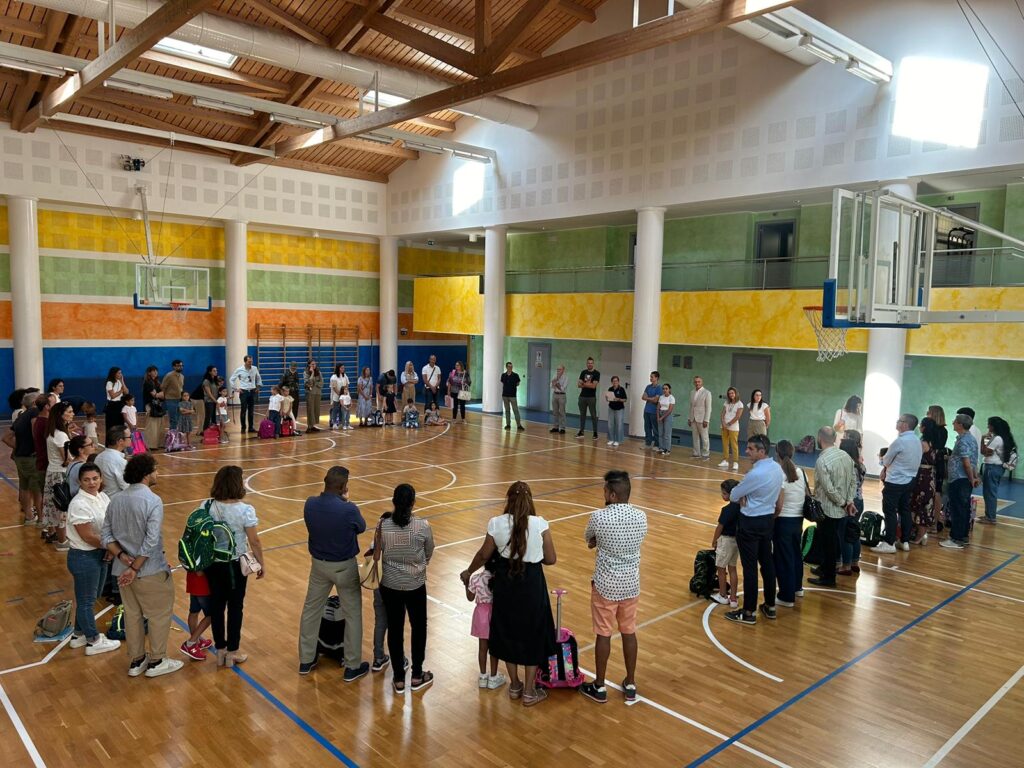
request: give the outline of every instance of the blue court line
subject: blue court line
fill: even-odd
[[[7,475],[0,471],[0,479],[5,482],[9,485],[16,490],[20,491],[19,485],[11,480]]]
[[[350,768],[359,768],[359,766],[313,727],[281,701],[239,666],[233,666],[233,671],[251,686],[262,696],[312,738],[322,747],[339,761]],[[188,625],[175,614],[172,619],[184,630],[188,632]]]
[[[685,768],[696,768],[709,760],[809,695],[861,661],[950,604],[1020,558],[1020,555],[1014,555],[954,594],[945,599],[854,658],[834,670],[729,738],[688,764]]]

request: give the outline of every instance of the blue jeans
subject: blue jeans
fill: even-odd
[[[776,517],[773,532],[773,556],[778,587],[778,599],[788,602],[794,602],[796,591],[802,589],[803,565],[801,547],[801,537],[803,525],[803,517]]]
[[[617,410],[609,409],[608,414],[608,423],[609,439],[613,442],[620,443],[624,441],[624,426],[625,408]]]
[[[270,410],[268,413],[268,418],[274,425],[274,437],[280,437],[281,433],[281,416],[280,411]]]
[[[984,504],[985,502],[985,517],[989,520],[996,521],[997,513],[997,493],[1004,471],[1004,467],[1000,464],[984,464],[983,469],[982,481]]]
[[[341,424],[341,410],[340,401],[332,401],[331,404],[329,418],[329,428],[333,428]]]
[[[179,401],[177,400],[170,399],[164,401],[165,408],[169,417],[169,429],[177,431],[179,422]]]
[[[970,482],[966,477],[950,481],[948,495],[948,507],[950,519],[950,538],[957,542],[965,544],[969,542],[970,508],[970,499],[972,487]]]
[[[95,603],[101,594],[109,563],[104,562],[105,549],[89,550],[69,549],[67,557],[67,567],[74,579],[75,608],[74,633],[85,636],[87,640],[94,640],[99,634],[95,623],[94,610]]]
[[[858,511],[858,517],[846,517],[840,524],[839,537],[840,535],[840,548],[842,563],[844,568],[848,567],[859,562],[861,553],[861,545],[860,540],[851,543],[846,540],[847,530],[849,526],[859,526],[859,515],[863,513],[864,507],[864,503],[862,498],[855,498],[854,503]]]
[[[659,428],[659,444],[662,451],[670,451],[672,446],[672,416],[670,415],[664,419],[658,422]]]
[[[654,446],[658,444],[658,429],[657,414],[656,410],[649,412],[644,410],[644,424],[645,446]]]

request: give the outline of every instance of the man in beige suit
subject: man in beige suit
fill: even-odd
[[[691,429],[693,442],[693,457],[708,460],[710,455],[710,451],[708,431],[709,419],[712,407],[712,396],[709,390],[703,387],[703,382],[701,376],[695,376],[694,381],[694,390],[690,394],[690,405],[688,419],[688,425]]]

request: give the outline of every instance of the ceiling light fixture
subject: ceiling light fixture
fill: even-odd
[[[404,143],[406,148],[411,150],[423,152],[431,154],[441,155],[445,154],[445,150],[439,147],[412,141],[405,141]]]
[[[62,77],[68,72],[64,68],[6,56],[0,58],[0,67],[8,68],[31,73],[54,77]]]
[[[846,71],[851,74],[873,84],[889,83],[891,79],[891,76],[877,70],[855,59],[851,59],[846,65]]]
[[[358,138],[382,144],[391,145],[395,140],[393,138],[379,134],[373,133],[366,133],[358,136]]]
[[[238,56],[231,54],[227,52],[201,46],[188,42],[166,37],[153,46],[155,50],[184,57],[200,62],[212,64],[229,69],[238,60]]]
[[[103,87],[164,100],[169,100],[174,97],[174,93],[169,90],[135,83],[114,78],[104,80]]]
[[[810,35],[805,34],[800,37],[799,47],[809,53],[829,63],[835,64],[839,61],[840,55],[822,47],[822,44]]]
[[[192,99],[192,106],[247,116],[251,116],[255,114],[255,110],[249,107],[216,100],[204,97],[197,96]]]
[[[322,122],[309,119],[304,119],[276,113],[271,113],[269,116],[269,122],[304,128],[317,129],[321,129],[327,126],[328,122]]]
[[[462,150],[454,149],[452,152],[453,157],[478,162],[484,164],[489,164],[491,161],[489,157]]]
[[[381,91],[368,90],[363,97],[363,102],[369,105],[376,105],[382,108],[387,108],[397,106],[401,104],[407,103],[409,99],[393,94]]]

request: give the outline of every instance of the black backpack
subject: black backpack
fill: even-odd
[[[860,516],[858,522],[860,534],[860,539],[863,545],[870,547],[878,545],[881,540],[884,521],[883,516],[877,512],[865,511]]]
[[[343,664],[344,660],[344,642],[345,620],[342,615],[339,596],[331,595],[325,605],[319,628],[317,653],[321,656],[326,656],[334,659]]]
[[[694,562],[694,572],[689,583],[689,591],[709,600],[712,593],[718,589],[718,581],[716,565],[716,552],[712,549],[706,549],[697,551]]]

